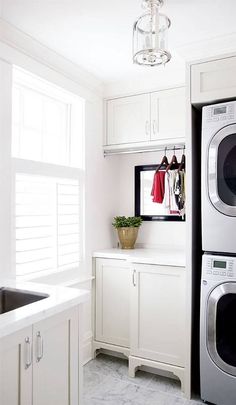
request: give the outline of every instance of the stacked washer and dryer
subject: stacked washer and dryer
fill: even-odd
[[[200,336],[200,368],[201,398],[205,401],[218,405],[236,405],[236,399],[236,102],[233,101],[204,107],[202,121],[202,242],[204,254],[202,264],[201,291]]]

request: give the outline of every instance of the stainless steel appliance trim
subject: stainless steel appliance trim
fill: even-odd
[[[236,207],[225,204],[220,198],[218,193],[217,180],[217,169],[218,149],[220,144],[222,140],[228,136],[236,133],[236,124],[230,124],[223,128],[218,131],[214,136],[211,141],[209,145],[208,156],[208,184],[209,196],[210,200],[217,210],[224,214],[228,216],[236,216]]]
[[[217,351],[216,344],[216,319],[217,305],[221,297],[227,294],[236,294],[236,282],[227,282],[229,283],[224,283],[217,286],[210,294],[208,299],[207,310],[207,347],[209,354],[211,358],[218,367],[225,372],[231,375],[236,376],[236,367],[230,365],[225,362],[219,355]]]

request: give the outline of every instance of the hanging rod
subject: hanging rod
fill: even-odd
[[[104,153],[104,157],[113,155],[130,154],[142,153],[153,152],[160,152],[171,151],[184,150],[185,148],[185,144],[183,143],[184,144],[169,145],[165,147],[160,147],[144,149],[139,149],[133,150],[135,149],[119,150],[105,150]]]

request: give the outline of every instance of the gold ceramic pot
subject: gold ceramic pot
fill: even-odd
[[[134,249],[134,247],[138,234],[139,227],[121,227],[119,228],[117,228],[118,234],[118,235],[122,249]]]

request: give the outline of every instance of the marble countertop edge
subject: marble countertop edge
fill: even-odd
[[[129,250],[124,250],[115,248],[113,249],[106,249],[96,250],[93,254],[93,258],[106,258],[122,260],[126,260],[131,263],[150,264],[167,266],[186,267],[186,262],[185,253],[183,250],[179,249],[161,248],[163,249],[151,249],[141,248]]]
[[[14,289],[20,289],[25,291],[42,293],[50,295],[49,297],[28,305],[23,306],[19,308],[0,315],[0,338],[7,336],[35,323],[69,309],[84,303],[89,300],[90,295],[89,291],[85,290],[66,287],[46,285],[28,282],[21,282],[14,280],[6,280],[2,279],[0,282],[0,287],[6,287]]]

